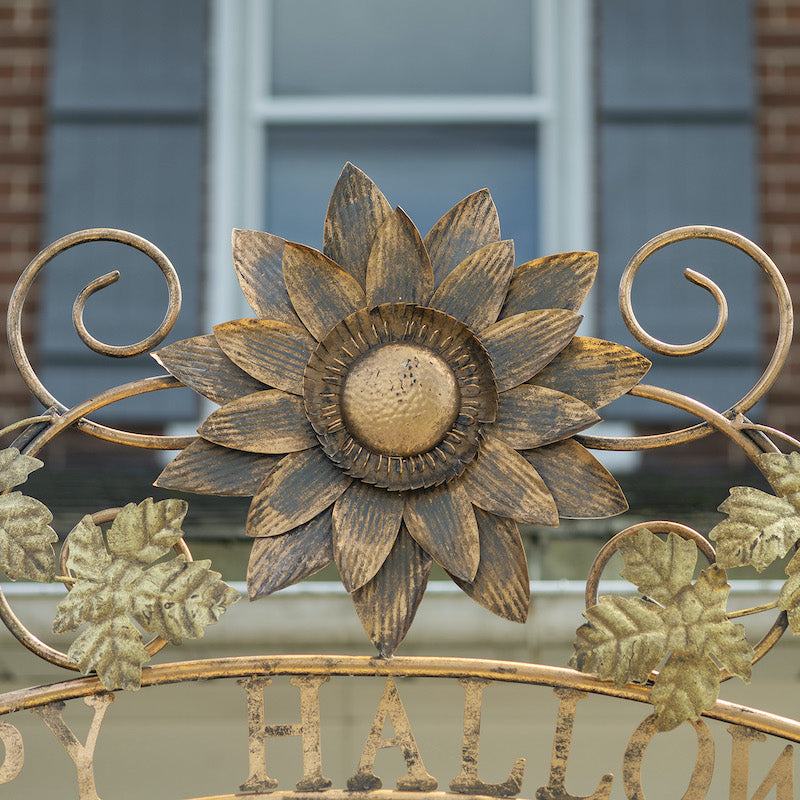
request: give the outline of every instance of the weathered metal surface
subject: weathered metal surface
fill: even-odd
[[[323,253],[263,232],[234,231],[233,264],[255,318],[225,322],[209,334],[169,345],[153,355],[170,374],[118,386],[67,410],[46,390],[32,370],[21,337],[21,308],[37,273],[63,250],[91,241],[118,241],[145,252],[164,273],[170,295],[164,322],[151,336],[134,345],[110,346],[96,340],[82,322],[87,299],[119,277],[113,272],[90,283],[76,299],[73,318],[80,340],[103,356],[122,357],[151,351],[165,338],[177,316],[181,294],[173,268],[156,247],[134,235],[103,228],[71,234],[45,249],[24,272],[9,303],[9,342],[20,372],[47,412],[3,429],[3,436],[28,423],[16,446],[0,451],[0,568],[7,577],[63,582],[70,591],[59,604],[53,629],[79,632],[66,654],[42,642],[17,618],[0,591],[0,617],[24,646],[55,665],[99,675],[0,696],[0,715],[29,708],[38,712],[75,764],[80,800],[98,800],[93,767],[95,744],[114,689],[228,677],[238,677],[246,696],[249,774],[240,789],[252,796],[330,797],[508,797],[520,794],[526,761],[516,757],[499,783],[483,782],[478,767],[483,694],[492,680],[554,687],[558,711],[548,781],[536,791],[537,800],[577,800],[568,790],[567,769],[577,704],[589,692],[650,703],[654,712],[635,729],[625,750],[621,783],[627,797],[643,799],[642,758],[655,733],[689,722],[697,734],[697,759],[683,797],[693,800],[706,796],[714,769],[714,743],[702,716],[732,723],[731,799],[748,798],[749,745],[765,733],[800,742],[800,723],[718,701],[719,683],[736,675],[748,682],[754,666],[788,629],[800,633],[800,555],[790,555],[800,544],[800,441],[741,416],[772,386],[788,353],[793,323],[789,292],[775,264],[753,243],[730,231],[700,225],[668,231],[645,244],[629,263],[619,290],[623,319],[639,342],[657,354],[690,356],[715,344],[727,321],[727,302],[721,288],[691,269],[685,277],[712,294],[719,310],[712,331],[694,343],[677,345],[656,340],[640,327],[630,305],[634,276],[648,257],[669,244],[695,238],[718,240],[742,251],[764,272],[777,297],[780,328],[771,361],[756,385],[724,414],[671,390],[642,384],[648,359],[618,344],[575,335],[599,262],[594,253],[563,253],[514,266],[514,243],[501,240],[496,210],[486,189],[454,205],[424,239],[401,209],[394,209],[368,177],[348,163],[334,190],[325,220]],[[557,526],[560,517],[609,517],[628,508],[618,484],[585,448],[636,450],[692,441],[712,431],[723,433],[764,474],[775,494],[737,486],[719,509],[728,516],[706,538],[685,525],[660,520],[629,526],[603,546],[587,578],[585,623],[578,631],[573,664],[581,670],[471,660],[392,657],[412,624],[435,562],[468,596],[502,618],[524,623],[530,602],[527,561],[517,522]],[[203,633],[236,597],[207,562],[194,562],[182,536],[183,500],[147,501],[85,516],[68,535],[57,571],[51,513],[39,501],[12,490],[43,464],[34,455],[70,426],[123,445],[182,450],[155,481],[164,488],[253,497],[245,529],[255,539],[247,571],[250,599],[272,594],[335,561],[366,634],[382,658],[331,656],[248,657],[143,667],[160,648]],[[465,691],[460,772],[443,792],[427,770],[394,677],[459,678]],[[384,676],[386,682],[347,791],[334,789],[323,773],[319,693],[329,678],[342,675]],[[120,399],[184,385],[218,404],[193,437],[151,436],[97,425],[86,416]],[[598,409],[625,393],[681,409],[701,421],[693,427],[647,437],[605,438],[580,433],[600,420]],[[774,601],[750,609],[728,612],[728,571],[744,566],[761,570],[784,558],[787,579]],[[299,738],[303,773],[289,794],[269,775],[265,753],[271,737]],[[300,722],[269,724],[263,695],[276,675],[289,675],[300,696]],[[24,764],[23,740],[15,726],[1,722],[0,784],[13,782]],[[752,797],[792,797],[792,750],[784,750]],[[597,597],[599,579],[614,552],[641,597]],[[63,700],[85,697],[95,713],[84,744],[63,721]],[[406,768],[395,790],[384,790],[374,764],[383,749],[396,750]],[[751,646],[737,617],[778,610],[768,634]],[[591,798],[607,800],[614,777],[602,775]],[[708,562],[695,577],[698,553]],[[135,624],[155,637],[145,643]]]

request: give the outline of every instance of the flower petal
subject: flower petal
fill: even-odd
[[[362,626],[382,657],[389,658],[408,632],[426,588],[432,564],[430,556],[416,543],[403,526],[388,557],[373,579],[351,595]]]
[[[497,212],[488,189],[482,189],[464,198],[442,217],[434,226],[426,237],[424,242],[433,266],[435,286],[438,286],[442,281],[456,266],[473,253],[489,243],[496,242],[500,240],[500,226]]]
[[[514,256],[513,241],[508,240],[487,245],[468,257],[449,273],[436,290],[430,301],[430,306],[449,314],[464,323],[472,330],[482,330],[496,321],[504,300],[513,268]]]
[[[480,563],[474,581],[466,582],[453,576],[453,580],[466,594],[492,612],[503,618],[522,623],[526,621],[530,605],[530,587],[527,560],[516,522],[475,509],[480,538]]]
[[[313,519],[293,531],[277,536],[256,538],[253,543],[248,566],[247,577],[248,595],[250,600],[266,596],[306,578],[328,565],[333,559],[331,512],[329,508]]]
[[[217,341],[224,352],[234,363],[264,384],[301,396],[303,389],[303,377],[306,364],[317,343],[304,329],[283,323],[269,320],[243,319],[218,325],[214,329]]]
[[[512,276],[505,305],[500,314],[501,319],[535,309],[558,308],[577,311],[585,300],[594,281],[598,265],[598,254],[591,252],[571,252],[548,256],[517,266]]]
[[[377,230],[391,213],[391,206],[375,184],[368,176],[348,161],[343,169],[331,196],[324,225],[323,252],[356,279],[361,286],[365,286],[368,259]]]
[[[258,489],[251,504],[246,525],[246,534],[253,537],[274,536],[288,531],[310,520],[336,501],[352,480],[334,465],[319,447],[297,453],[292,453],[283,458]]]
[[[284,249],[283,272],[290,299],[297,313],[307,328],[317,340],[322,340],[330,330],[344,318],[366,305],[366,298],[363,290],[356,280],[339,266],[317,250],[304,245],[287,242]]]
[[[461,476],[460,482],[473,504],[484,510],[497,515],[537,525],[558,525],[558,514],[555,501],[543,480],[529,463],[515,450],[496,437],[489,435],[484,438],[477,457]]]
[[[490,432],[517,450],[536,447],[564,439],[600,421],[600,417],[587,405],[571,396],[551,389],[530,384],[523,384],[499,395],[496,422]]]
[[[556,309],[531,311],[498,321],[480,333],[478,337],[488,352],[493,365],[498,392],[504,392],[526,381],[542,369],[568,344],[582,320],[582,316],[571,311]]]
[[[479,535],[474,513],[467,493],[459,482],[453,482],[439,487],[411,492],[407,495],[404,520],[411,536],[439,563],[450,573],[468,581],[473,580],[479,564]]]
[[[345,588],[350,592],[361,587],[373,578],[387,557],[396,539],[402,519],[405,499],[400,493],[376,488],[360,481],[354,481],[335,503],[333,511],[334,551],[337,565]]]
[[[433,273],[429,258],[417,229],[402,209],[398,207],[386,220],[379,229],[370,252],[366,276],[366,290],[368,307],[372,308],[383,303],[408,303],[426,306],[433,292]]]
[[[280,454],[308,449],[320,443],[305,415],[302,398],[277,390],[266,390],[232,401],[210,415],[198,430],[201,436],[209,441],[225,447],[256,453]]]
[[[219,346],[214,335],[205,335],[177,342],[163,348],[152,354],[153,358],[174,376],[198,393],[221,405],[239,397],[261,390],[264,386],[233,363],[225,354]]]
[[[615,479],[589,451],[572,438],[550,445],[520,453],[536,470],[554,497],[560,518],[604,518],[627,511],[628,505],[623,493]]]
[[[608,341],[589,337],[576,337],[545,368],[531,379],[531,383],[556,389],[574,396],[593,408],[599,408],[622,396],[638,383],[651,367],[651,362],[631,349]]]
[[[224,448],[198,438],[169,463],[154,482],[154,486],[187,492],[228,496],[252,496],[269,473],[281,461],[279,457],[259,455]]]
[[[300,322],[289,299],[283,277],[282,262],[285,239],[267,233],[249,230],[234,229],[232,235],[233,260],[240,286],[250,306],[259,318],[275,320],[298,326]]]

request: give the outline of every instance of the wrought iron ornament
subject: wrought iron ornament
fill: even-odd
[[[598,264],[596,253],[564,253],[514,266],[513,242],[501,240],[497,212],[486,189],[470,195],[445,214],[424,239],[400,207],[394,210],[367,175],[348,163],[335,186],[325,221],[323,252],[266,233],[236,230],[232,257],[241,288],[255,315],[157,350],[177,318],[181,292],[173,266],[153,244],[126,232],[101,229],[73,233],[45,249],[25,270],[8,305],[9,344],[21,374],[47,411],[0,431],[26,430],[0,456],[0,568],[7,578],[66,584],[53,629],[79,632],[66,653],[45,645],[18,620],[0,591],[0,616],[21,643],[49,662],[98,677],[1,698],[0,713],[34,707],[66,748],[76,747],[59,713],[61,699],[93,696],[97,731],[114,690],[201,677],[240,676],[247,697],[252,771],[242,791],[271,791],[275,786],[262,762],[265,736],[303,735],[304,774],[297,791],[318,791],[330,785],[320,769],[318,691],[329,676],[356,673],[388,676],[383,697],[349,790],[356,793],[381,787],[373,767],[377,749],[399,746],[409,770],[397,789],[430,792],[438,782],[426,771],[392,678],[403,674],[460,677],[466,689],[463,773],[449,784],[452,793],[514,796],[520,792],[525,759],[518,760],[504,784],[486,784],[476,776],[481,695],[491,679],[556,686],[560,704],[551,774],[538,798],[565,798],[566,732],[586,690],[652,703],[655,712],[630,739],[625,788],[635,792],[643,750],[655,733],[691,721],[703,751],[703,714],[800,741],[800,725],[759,712],[729,710],[717,699],[720,681],[735,675],[749,682],[753,666],[788,628],[800,633],[800,555],[789,556],[800,540],[800,443],[782,433],[749,422],[743,415],[771,387],[786,357],[792,336],[792,302],[778,269],[760,249],[736,233],[701,225],[669,231],[648,243],[631,259],[619,289],[623,319],[641,344],[658,353],[690,356],[714,344],[728,319],[724,294],[707,277],[687,269],[686,278],[712,293],[720,310],[713,330],[695,344],[673,345],[653,339],[638,325],[629,300],[635,274],[652,252],[689,238],[717,239],[747,253],[765,273],[777,296],[782,325],[772,359],[756,385],[724,414],[669,390],[640,384],[651,362],[624,346],[576,334]],[[628,508],[617,482],[587,449],[638,450],[696,440],[716,430],[733,440],[767,478],[776,494],[736,487],[719,509],[728,516],[706,537],[679,523],[659,521],[632,526],[609,541],[598,555],[587,582],[586,623],[578,630],[572,670],[489,662],[391,658],[412,624],[435,561],[468,596],[503,618],[524,623],[530,602],[528,568],[517,523],[557,526],[560,518],[608,517]],[[142,666],[161,646],[201,635],[238,597],[205,562],[194,562],[183,540],[184,501],[145,501],[88,515],[66,536],[57,568],[51,514],[40,502],[14,490],[43,464],[36,456],[55,435],[69,427],[128,446],[182,450],[155,481],[161,487],[197,493],[252,496],[245,532],[254,539],[246,579],[251,600],[274,593],[334,562],[379,659],[334,657],[210,660],[192,665]],[[81,340],[98,353],[119,358],[149,352],[170,373],[117,387],[68,410],[42,385],[31,366],[20,334],[23,303],[37,272],[65,249],[90,241],[118,241],[145,252],[163,271],[169,290],[169,308],[159,329],[138,344],[120,347],[99,342],[83,326],[86,299],[118,278],[113,272],[88,285],[75,303],[73,319]],[[192,437],[143,435],[100,425],[87,418],[93,411],[132,395],[185,385],[219,405]],[[600,420],[597,410],[626,393],[676,406],[701,420],[693,427],[653,436],[609,439],[581,433]],[[760,570],[785,557],[787,580],[774,603],[741,612],[727,612],[727,570],[748,565]],[[290,674],[301,695],[302,726],[264,726],[261,698],[267,674]],[[596,596],[600,575],[614,551],[642,598]],[[780,613],[768,635],[752,646],[735,617],[775,609]],[[16,736],[0,723],[6,754],[0,784],[14,779]],[[89,754],[77,766],[81,798],[96,798]],[[605,776],[595,796],[608,797],[612,776]],[[396,738],[380,738],[388,715]],[[781,800],[787,782],[774,778]],[[708,564],[696,575],[698,553]]]

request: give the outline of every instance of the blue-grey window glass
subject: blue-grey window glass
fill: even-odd
[[[496,94],[521,94],[533,92],[532,49],[532,10],[530,0],[402,0],[278,0],[274,0],[272,20],[272,93],[276,95],[314,95],[337,94],[355,95]]]
[[[514,238],[517,263],[540,256],[538,238],[539,170],[536,127],[528,125],[438,126],[341,126],[272,128],[268,136],[267,229],[288,239],[319,247],[322,239],[322,226],[330,193],[344,164],[349,160],[362,169],[376,182],[393,206],[401,205],[424,236],[436,221],[460,199],[478,189],[489,187],[499,212],[503,238]]]

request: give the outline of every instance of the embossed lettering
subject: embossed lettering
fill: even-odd
[[[655,715],[650,715],[638,727],[629,740],[624,756],[623,765],[623,784],[628,800],[645,800],[641,779],[642,762],[645,750],[656,732]],[[703,800],[708,792],[713,774],[715,758],[714,740],[708,726],[701,720],[691,722],[697,736],[697,753],[695,765],[686,791],[681,800]]]
[[[764,742],[767,738],[765,734],[743,726],[731,725],[727,728],[732,737],[732,750],[729,800],[748,800],[750,753],[750,748],[753,741]],[[751,800],[764,800],[774,785],[776,791],[776,800],[793,800],[793,747],[787,744],[753,795]]]
[[[427,773],[407,716],[393,679],[389,677],[386,682],[385,687],[361,756],[357,771],[347,782],[348,788],[355,791],[365,791],[382,788],[382,781],[374,772],[374,763],[378,750],[390,747],[398,747],[401,751],[407,767],[407,774],[398,779],[397,786],[398,790],[421,791],[430,791],[436,789],[438,784],[437,780]],[[396,736],[390,739],[382,739],[382,732],[388,715]]]
[[[479,748],[483,690],[492,682],[485,679],[471,679],[463,678],[458,680],[465,688],[465,700],[463,730],[461,774],[450,782],[451,791],[466,794],[481,794],[499,797],[513,797],[520,793],[526,763],[524,758],[517,758],[507,781],[497,784],[484,783],[478,776]]]
[[[22,736],[17,728],[8,723],[0,722],[0,740],[3,744],[5,752],[4,759],[0,768],[0,784],[5,784],[10,782],[18,776],[23,766],[24,758],[24,749]]]
[[[587,696],[586,692],[565,688],[555,688],[554,692],[559,699],[559,704],[548,785],[538,789],[536,794],[537,800],[608,800],[611,791],[613,780],[613,774],[606,774],[602,776],[595,792],[591,796],[580,797],[569,794],[565,788],[566,774],[572,739],[576,707],[579,700]]]
[[[84,698],[85,704],[95,710],[85,744],[81,743],[63,720],[64,701],[59,701],[31,710],[42,719],[54,734],[76,766],[79,800],[100,800],[96,790],[93,766],[94,753],[101,725],[108,708],[115,698],[113,694],[106,693]]]
[[[331,781],[323,776],[321,767],[319,688],[329,680],[329,676],[294,676],[289,682],[300,690],[301,723],[297,724],[265,725],[265,707],[263,691],[271,682],[271,678],[259,677],[243,679],[237,682],[245,689],[247,702],[249,755],[249,778],[239,787],[243,791],[264,791],[276,788],[279,782],[267,775],[265,745],[266,737],[300,736],[302,741],[303,767],[303,777],[296,785],[297,791],[317,791],[331,787]]]

